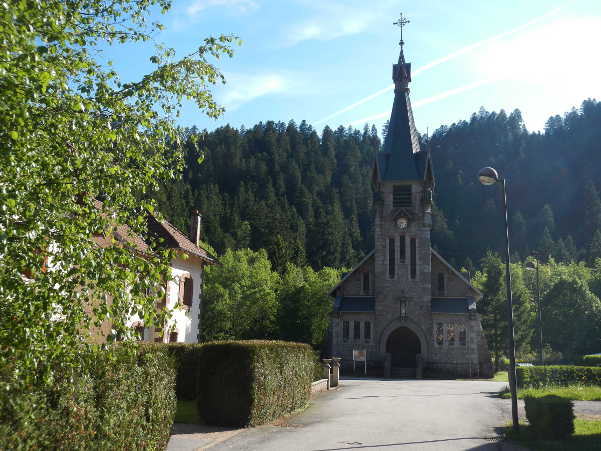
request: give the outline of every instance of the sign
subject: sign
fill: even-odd
[[[356,372],[355,371],[356,362],[363,362],[364,364],[364,374],[366,374],[366,360],[367,362],[366,355],[366,351],[365,349],[361,350],[353,349],[353,372]]]

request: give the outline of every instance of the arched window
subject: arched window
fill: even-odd
[[[438,275],[437,286],[439,295],[444,295],[445,293],[445,277],[444,273],[438,273]]]

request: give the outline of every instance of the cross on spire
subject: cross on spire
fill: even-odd
[[[398,26],[401,30],[401,39],[399,43],[400,46],[402,47],[404,43],[403,38],[403,27],[411,22],[402,14],[401,12],[400,17],[397,21],[393,22],[393,26],[394,25]]]

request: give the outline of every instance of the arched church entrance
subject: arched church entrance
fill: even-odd
[[[386,346],[386,352],[391,355],[391,366],[394,368],[417,368],[417,355],[421,353],[421,344],[417,335],[410,329],[406,327],[399,327],[389,335]]]

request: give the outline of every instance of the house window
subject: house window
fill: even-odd
[[[135,336],[138,341],[143,341],[144,339],[144,331],[145,329],[143,325],[137,325],[135,328]]]
[[[183,304],[190,307],[192,306],[193,298],[193,278],[189,277],[185,279],[184,286],[183,300]]]
[[[444,273],[438,273],[438,275],[437,286],[439,295],[444,295],[445,293],[445,277]]]
[[[396,253],[395,250],[395,239],[393,238],[389,238],[389,278],[392,278],[391,279],[395,277],[395,269],[396,271],[395,264]]]
[[[370,290],[370,275],[369,271],[367,271],[363,273],[362,287],[363,291],[364,294],[368,294]]]
[[[452,322],[447,325],[447,343],[450,347],[455,345],[455,326]]]
[[[360,325],[361,325],[360,321],[354,321],[354,325],[353,336],[354,340],[360,340]]]
[[[365,342],[369,342],[371,339],[371,325],[370,321],[365,321],[364,324],[364,338]]]
[[[172,343],[176,343],[178,340],[178,332],[176,331],[174,331],[169,334],[169,342]]]
[[[444,333],[443,322],[438,322],[436,328],[436,334],[435,338],[437,347],[438,346],[442,346],[444,342]]]
[[[349,340],[349,328],[350,330],[349,322],[350,321],[346,320],[344,321],[343,322],[343,341],[346,342]]]
[[[181,276],[179,282],[179,300],[181,304],[185,305],[190,307],[192,304],[193,282],[190,276]]]
[[[393,208],[407,207],[411,207],[412,203],[412,189],[411,185],[394,185],[393,188]]]
[[[410,275],[411,279],[416,279],[417,271],[417,263],[416,258],[417,260],[416,238],[411,238],[410,241]]]
[[[399,238],[399,263],[405,263],[406,255],[406,242],[405,235],[400,235]]]
[[[466,330],[465,325],[461,324],[459,327],[459,345],[462,346],[466,346]]]

